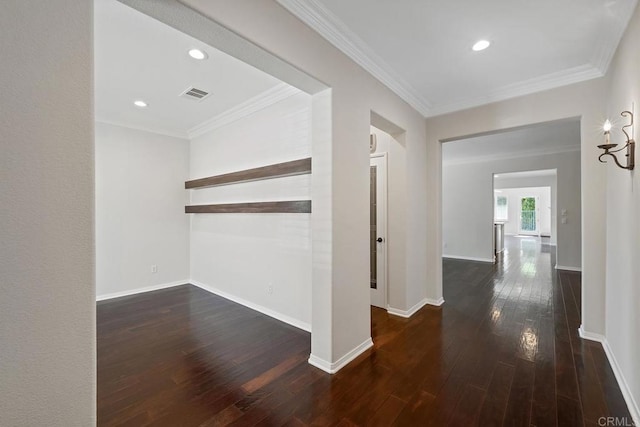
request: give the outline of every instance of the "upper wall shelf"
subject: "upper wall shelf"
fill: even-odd
[[[311,213],[311,200],[300,200],[296,201],[259,202],[245,203],[220,204],[206,205],[193,205],[185,207],[185,213],[189,214],[194,213]]]
[[[286,162],[230,173],[203,178],[185,182],[185,189],[192,189],[209,187],[244,182],[307,174],[311,174],[311,158],[302,159]]]

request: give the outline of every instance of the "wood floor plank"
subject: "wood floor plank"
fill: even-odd
[[[531,414],[532,404],[533,386],[535,375],[535,367],[533,363],[523,360],[518,360],[515,369],[514,376],[507,405],[504,424],[515,427],[520,426],[529,426],[531,423]]]
[[[435,396],[424,391],[417,391],[409,402],[405,403],[399,399],[398,400],[404,403],[400,409],[401,409],[396,416],[394,424],[397,425],[406,425],[419,424],[421,420],[425,419],[430,408],[434,404]]]
[[[580,403],[579,402],[564,396],[558,396],[558,426],[584,426],[584,422]]]
[[[514,367],[501,363],[499,363],[496,368],[492,377],[491,382],[487,391],[487,395],[480,412],[478,425],[487,427],[494,426],[502,426],[504,419],[515,370]]]
[[[408,320],[375,308],[371,309],[373,347],[333,376],[308,365],[310,334],[190,285],[181,286],[97,303],[98,393],[98,426],[249,426],[258,425],[423,426],[468,425],[489,426],[555,426],[596,425],[599,416],[632,420],[601,344],[581,340],[576,332],[580,324],[580,273],[554,270],[555,249],[535,238],[511,237],[496,264],[446,259],[443,263],[444,307],[424,307]]]
[[[453,416],[449,421],[448,425],[454,427],[456,426],[465,427],[477,426],[479,421],[478,416],[482,407],[483,402],[485,398],[486,392],[471,384],[467,384],[458,404],[455,409]]]
[[[392,425],[406,404],[405,402],[395,396],[391,395],[367,422],[367,425],[373,427],[384,427]]]

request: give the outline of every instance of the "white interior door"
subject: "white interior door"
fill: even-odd
[[[387,237],[386,233],[387,227],[387,196],[386,192],[387,182],[387,168],[386,153],[372,155],[370,163],[370,273],[371,277],[370,286],[371,305],[387,309]]]

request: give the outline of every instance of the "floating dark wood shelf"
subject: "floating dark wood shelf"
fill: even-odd
[[[311,174],[311,158],[302,159],[235,172],[198,179],[185,182],[185,189],[191,189],[200,188],[223,185],[244,182],[307,174]]]
[[[298,201],[287,201],[265,202],[238,203],[228,204],[195,205],[189,206],[185,206],[185,213],[275,213],[311,213],[311,200],[302,200]]]

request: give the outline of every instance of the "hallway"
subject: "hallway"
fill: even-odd
[[[310,343],[309,334],[189,285],[98,303],[98,425],[286,425],[363,425],[440,426],[449,425],[564,426],[597,425],[599,417],[616,416],[632,421],[601,345],[579,339],[580,273],[554,271],[555,249],[535,238],[509,237],[506,242],[506,250],[497,264],[444,260],[445,305],[441,308],[425,307],[409,320],[390,315],[381,309],[372,308],[374,349],[365,353],[333,377],[307,364]]]
[[[422,351],[421,359],[410,367],[403,363],[400,369],[407,378],[402,396],[406,403],[396,420],[399,426],[426,419],[425,425],[520,425],[551,426],[596,425],[600,417],[612,416],[623,417],[630,423],[631,419],[601,345],[579,339],[577,331],[580,325],[580,273],[555,271],[555,247],[542,243],[540,238],[508,236],[505,240],[505,252],[501,254],[496,265],[447,259],[443,262],[445,303],[441,312],[429,307],[423,310],[404,327],[421,345],[415,344],[411,357],[419,357],[413,352]],[[379,335],[388,316],[380,313],[373,318],[378,322],[373,336]],[[376,351],[394,353],[403,346],[391,341]]]

